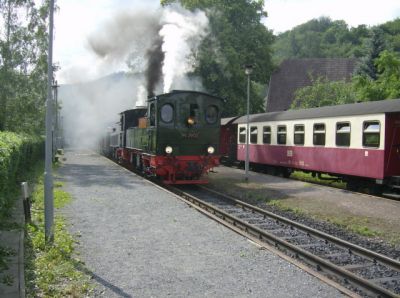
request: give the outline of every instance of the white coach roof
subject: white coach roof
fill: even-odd
[[[389,113],[400,112],[400,99],[389,99],[391,100],[372,101],[360,103],[348,104],[307,109],[293,110],[267,113],[253,114],[249,116],[251,122],[277,121],[284,120],[306,119],[331,117],[344,116],[363,115],[385,113]],[[246,123],[247,119],[247,116],[241,116],[233,122],[236,124]]]

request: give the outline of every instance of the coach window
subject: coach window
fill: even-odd
[[[285,126],[281,125],[283,126],[278,126],[277,131],[277,143],[280,144],[286,144],[286,126]]]
[[[168,123],[172,121],[173,119],[173,111],[174,113],[173,106],[170,104],[164,104],[161,109],[161,120],[166,123]]]
[[[380,144],[380,125],[379,121],[365,121],[363,125],[363,146],[367,147],[378,148]]]
[[[294,144],[297,145],[304,145],[305,139],[304,125],[295,125],[294,128]]]
[[[350,145],[350,138],[351,132],[350,123],[346,122],[341,122],[343,123],[337,123],[336,126],[336,146],[342,146],[349,147]]]
[[[250,143],[255,144],[257,144],[257,138],[258,130],[256,126],[252,126],[251,128],[250,126]]]
[[[313,143],[314,145],[325,146],[325,124],[321,123],[317,124],[314,124],[313,135]]]
[[[269,126],[264,126],[263,129],[263,143],[266,144],[271,144],[271,127]]]
[[[240,127],[239,130],[239,143],[246,143],[246,128],[244,127]]]

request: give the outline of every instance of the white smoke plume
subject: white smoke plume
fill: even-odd
[[[179,83],[184,83],[183,79],[186,75],[194,70],[196,50],[205,36],[208,34],[208,19],[204,12],[199,10],[194,12],[187,11],[178,6],[172,6],[164,11],[161,21],[163,25],[159,33],[163,40],[162,49],[165,56],[162,69],[164,81],[164,92],[169,92],[172,87],[179,87]]]
[[[156,11],[125,12],[118,15],[103,28],[88,38],[90,47],[106,65],[127,60],[132,71],[146,73],[147,85],[147,90],[149,94],[162,91],[167,92],[174,88],[185,89],[202,88],[199,79],[190,79],[186,76],[194,70],[197,49],[203,39],[208,33],[208,19],[205,13],[199,10],[192,12],[184,9],[179,5],[171,5],[164,9]],[[163,82],[158,82],[160,77]],[[158,91],[153,89],[158,87]]]
[[[132,12],[121,12],[114,16],[99,29],[88,37],[88,47],[93,53],[93,62],[87,70],[81,67],[67,74],[75,84],[60,87],[59,100],[61,104],[65,135],[70,143],[86,146],[93,145],[105,131],[106,127],[118,121],[120,112],[139,106],[146,106],[147,96],[176,89],[183,89],[203,91],[201,80],[188,75],[194,68],[196,51],[202,40],[208,33],[208,20],[204,12],[199,11],[193,12],[188,11],[177,5],[157,10],[143,10]],[[116,72],[128,69],[131,73],[130,77],[126,73],[115,75]],[[105,78],[83,83],[94,76]]]

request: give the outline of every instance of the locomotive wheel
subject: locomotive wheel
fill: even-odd
[[[136,159],[136,163],[135,166],[137,171],[143,171],[143,163],[140,155],[138,154],[135,155]]]

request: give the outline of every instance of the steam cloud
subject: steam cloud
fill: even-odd
[[[201,80],[188,75],[193,71],[198,47],[203,39],[208,33],[208,20],[204,12],[200,11],[190,12],[177,5],[173,5],[156,11],[146,10],[119,13],[97,31],[88,37],[88,47],[96,56],[96,62],[87,73],[97,72],[97,78],[121,70],[122,66],[128,67],[132,75],[119,75],[115,79],[115,74],[91,83],[70,85],[62,87],[59,94],[62,105],[62,113],[64,117],[64,131],[70,142],[85,140],[85,147],[94,142],[114,120],[114,124],[118,119],[118,113],[136,106],[145,106],[147,97],[162,92],[168,92],[174,89],[186,89],[203,91]],[[84,77],[82,69],[75,73],[69,73],[69,77],[80,78]]]
[[[196,50],[208,32],[208,19],[203,11],[189,12],[179,7],[172,7],[164,13],[161,20],[164,24],[159,33],[163,40],[162,50],[165,54],[164,64],[162,69],[164,78],[164,92],[169,92],[175,80],[176,79],[180,79],[193,70],[194,66]]]
[[[163,77],[163,86],[162,91],[168,92],[173,88],[189,89],[200,85],[196,81],[194,85],[181,85],[189,82],[185,77],[193,70],[197,48],[208,33],[208,19],[203,11],[192,12],[184,9],[178,5],[173,5],[156,12],[142,11],[135,13],[126,13],[116,16],[115,20],[104,27],[97,33],[89,37],[88,41],[91,48],[98,56],[109,64],[115,61],[128,60],[133,71],[145,73],[147,90],[149,95],[154,94],[157,90],[158,85]]]

